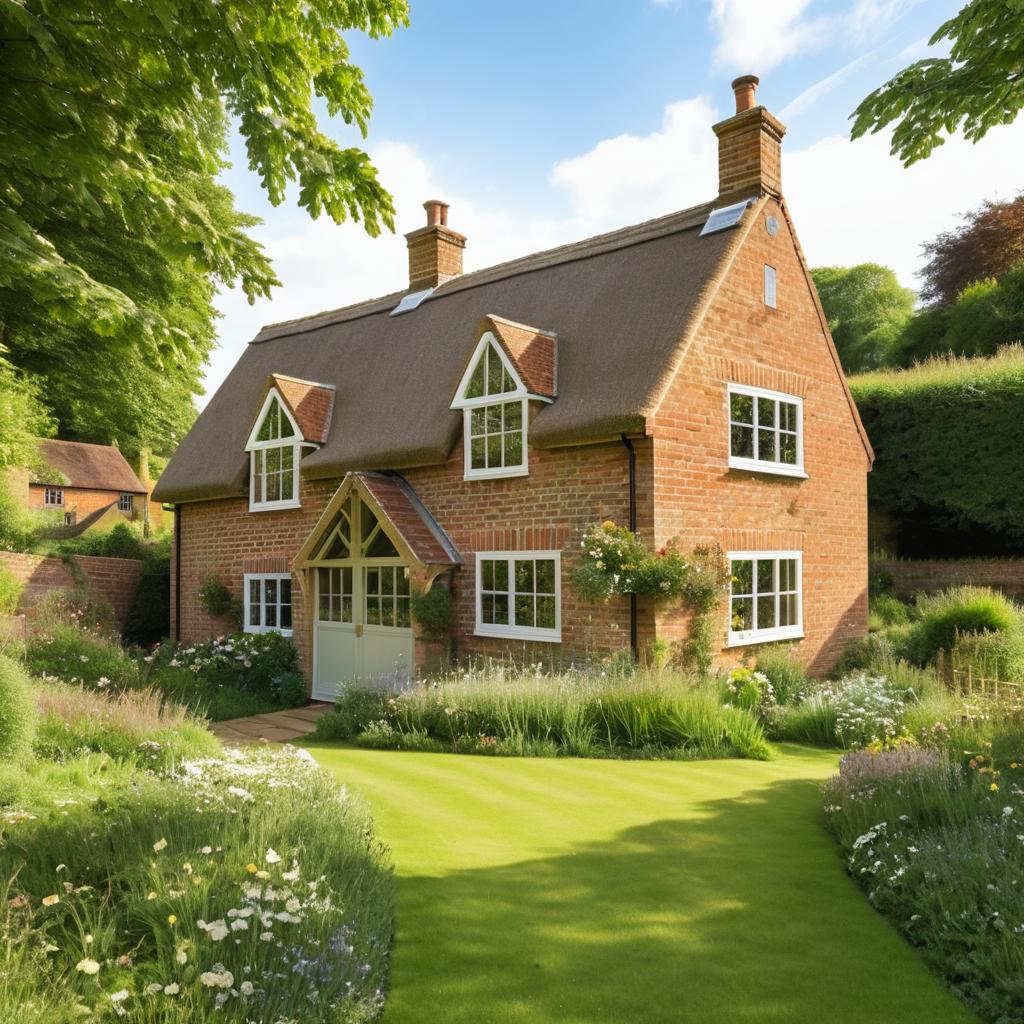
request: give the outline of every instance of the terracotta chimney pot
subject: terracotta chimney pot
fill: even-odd
[[[732,83],[735,99],[736,113],[741,113],[746,110],[753,108],[756,104],[756,93],[759,82],[759,77],[752,75],[747,75],[736,78]]]
[[[414,292],[436,287],[463,273],[463,252],[466,242],[465,237],[447,226],[449,204],[437,199],[430,199],[423,204],[426,214],[426,225],[406,234],[409,260],[409,291]]]

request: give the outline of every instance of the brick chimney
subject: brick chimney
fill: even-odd
[[[409,260],[409,292],[415,292],[435,287],[463,273],[463,252],[466,242],[466,237],[448,228],[447,223],[448,204],[432,198],[423,204],[427,214],[426,226],[406,234]]]
[[[781,193],[781,142],[786,130],[784,125],[763,107],[756,104],[756,95],[759,79],[751,74],[737,79],[731,84],[735,95],[736,112],[733,116],[714,125],[713,129],[719,141],[719,205],[768,194],[778,198]]]

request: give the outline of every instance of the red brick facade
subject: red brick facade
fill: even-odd
[[[816,301],[783,209],[772,200],[737,235],[737,251],[725,279],[714,285],[702,320],[649,425],[650,437],[636,438],[638,527],[645,539],[659,545],[676,536],[684,550],[712,542],[727,550],[800,550],[803,554],[803,637],[795,648],[813,671],[827,672],[846,643],[866,628],[867,602],[866,477],[868,458]],[[552,664],[586,661],[629,647],[629,607],[626,598],[595,606],[577,598],[570,583],[584,529],[597,521],[628,522],[628,454],[621,441],[529,452],[529,476],[490,480],[465,480],[461,439],[443,466],[408,469],[403,475],[458,549],[466,564],[453,573],[456,654],[506,655]],[[302,509],[249,513],[246,498],[191,503],[182,507],[181,637],[188,640],[228,629],[229,623],[211,621],[199,607],[198,588],[207,575],[215,575],[240,595],[244,572],[287,571],[340,480],[302,482]],[[498,550],[557,550],[562,552],[561,643],[513,642],[475,636],[475,552]],[[803,398],[806,480],[728,469],[728,382],[760,386]],[[643,650],[657,637],[676,642],[686,637],[686,615],[640,602],[637,633]],[[293,598],[294,635],[307,671],[310,665],[312,596],[296,580]],[[778,308],[765,307],[762,288],[765,263],[777,270]],[[736,663],[745,649],[726,649],[727,611],[720,612],[721,662]],[[765,229],[768,214],[780,224],[775,236]]]
[[[63,512],[74,512],[74,521],[79,522],[87,516],[99,510],[118,503],[120,492],[71,487],[67,486],[61,487],[64,497],[64,504],[60,506],[49,506],[45,504],[45,495],[46,485],[30,483],[28,490],[28,508],[58,513]],[[143,514],[143,507],[147,502],[146,495],[135,493],[133,497],[133,511],[122,513],[127,521],[141,521]],[[162,517],[162,511],[157,503],[149,503],[156,506],[156,510]]]

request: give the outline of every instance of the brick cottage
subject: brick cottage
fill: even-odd
[[[682,550],[718,543],[732,562],[732,593],[719,613],[718,660],[733,663],[752,645],[785,640],[813,671],[827,671],[848,641],[866,627],[866,475],[873,459],[783,199],[780,175],[782,124],[755,101],[756,77],[735,81],[736,114],[713,127],[719,141],[719,194],[710,202],[663,218],[463,275],[464,237],[449,227],[445,203],[427,201],[427,225],[408,234],[409,288],[381,299],[262,329],[183,442],[159,482],[155,497],[177,505],[173,608],[175,634],[186,642],[224,629],[200,607],[203,579],[217,577],[243,598],[246,630],[284,630],[296,639],[314,696],[330,698],[342,681],[405,675],[422,666],[430,648],[416,636],[409,596],[434,586],[450,586],[454,603],[452,639],[457,657],[490,654],[562,663],[686,638],[687,614],[678,608],[619,598],[599,605],[581,600],[570,583],[585,528],[598,521],[631,524],[654,546],[676,537]]]

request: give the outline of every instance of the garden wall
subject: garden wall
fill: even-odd
[[[933,593],[948,587],[964,584],[992,587],[1015,599],[1024,599],[1024,559],[1006,558],[947,560],[906,560],[885,558],[876,561],[875,565],[892,577],[895,591],[900,594]]]
[[[55,590],[72,590],[81,582],[89,589],[91,596],[111,604],[117,626],[122,626],[139,581],[141,562],[131,559],[79,555],[73,557],[73,566],[61,558],[0,551],[0,566],[11,572],[25,587],[21,601],[21,610],[28,613],[39,604],[47,594]]]

